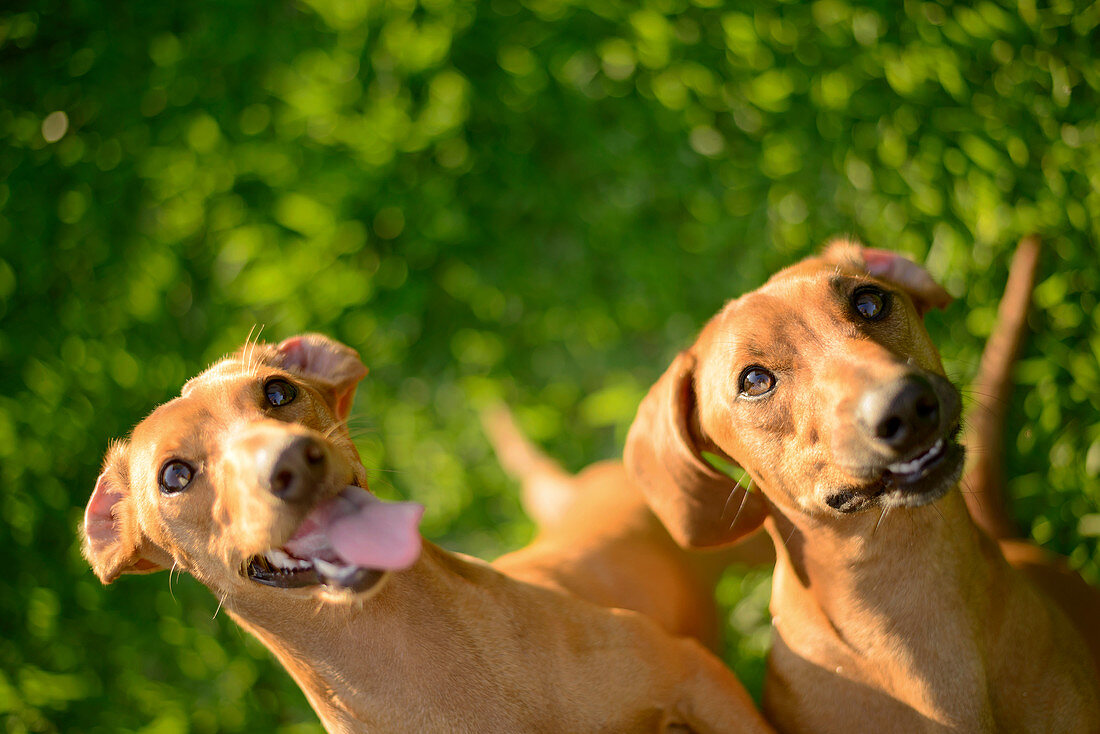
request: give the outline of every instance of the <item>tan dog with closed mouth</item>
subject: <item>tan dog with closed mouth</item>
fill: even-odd
[[[640,498],[575,538],[576,565],[558,579],[535,543],[533,563],[525,566],[521,550],[503,565],[518,578],[529,575],[544,586],[522,582],[474,559],[445,552],[418,536],[421,507],[407,503],[382,503],[365,490],[366,476],[345,425],[357,383],[367,373],[354,351],[323,336],[306,334],[275,345],[251,344],[185,384],[180,397],[159,407],[110,451],[84,516],[85,554],[105,584],[126,573],[179,567],[212,589],[234,620],[261,640],[291,673],[330,732],[652,732],[686,728],[695,732],[769,731],[736,678],[696,641],[671,636],[642,614],[603,607],[547,587],[571,589],[587,552],[594,567],[603,567],[601,555],[652,530],[634,518],[648,512]],[[577,590],[613,604],[616,586],[595,580]],[[584,514],[587,501],[608,508],[597,492],[581,494],[567,511]],[[665,540],[668,558],[684,553]]]
[[[774,276],[762,288],[732,301],[706,325],[692,347],[681,353],[644,400],[628,437],[626,461],[673,536],[687,546],[709,546],[732,542],[765,522],[778,552],[771,602],[775,635],[764,692],[764,714],[780,731],[1100,732],[1100,700],[1096,668],[1082,631],[1095,651],[1100,594],[1075,576],[1032,555],[1028,570],[1047,580],[1034,586],[1007,563],[1000,547],[974,525],[958,487],[964,453],[957,440],[961,403],[922,324],[923,312],[950,299],[921,268],[897,255],[842,242]],[[704,450],[739,464],[760,492],[749,492],[705,463]],[[1056,603],[1071,598],[1091,609],[1092,627],[1076,630]],[[976,472],[978,499],[995,496],[989,472]],[[1010,353],[989,360],[1007,381]],[[1022,320],[1031,278],[1023,278],[1023,308],[1014,309]],[[1010,541],[1004,547],[1015,556],[1023,541]],[[1062,589],[1048,597],[1039,586]]]

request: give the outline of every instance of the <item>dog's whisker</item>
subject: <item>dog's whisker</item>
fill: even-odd
[[[730,524],[729,529],[733,529],[744,507],[747,500],[748,495],[748,491],[742,492],[742,499],[740,503],[737,511],[733,519]]]
[[[993,396],[981,396],[961,392],[968,414],[973,415],[979,412],[984,415],[989,415],[996,416],[998,412],[1002,412],[1011,406],[1011,402],[1002,400]]]
[[[377,429],[357,428],[348,431],[347,433],[348,437],[354,440],[371,436],[377,436],[381,435],[381,431]]]
[[[347,428],[346,423],[344,422],[337,422],[325,430],[322,434],[325,439],[329,439],[333,435],[339,431]]]
[[[173,566],[169,569],[168,580],[168,586],[171,598],[176,601],[174,594],[173,585],[173,574],[177,569],[177,563],[174,559]]]
[[[740,478],[735,483],[733,487],[730,491],[725,502],[721,513],[719,517],[721,518],[724,517],[728,509],[730,502],[735,494],[738,488],[740,488]]]
[[[228,597],[228,593],[219,597],[219,602],[215,611],[211,619],[216,619],[220,611]]]
[[[872,537],[874,537],[882,523],[884,518],[888,513],[890,508],[888,506],[884,506],[876,523],[872,533]]]
[[[730,491],[724,504],[721,512],[718,518],[724,518],[728,510],[730,502],[735,494],[737,489],[738,485],[735,485]]]
[[[349,430],[365,430],[377,432],[381,429],[374,423],[364,420],[359,420],[347,423]]]
[[[250,355],[250,360],[252,363],[253,375],[258,376],[260,365],[255,359],[255,354],[259,341],[261,335],[265,327],[262,323],[254,339],[252,349]]]
[[[345,425],[352,427],[373,426],[374,424],[365,417],[357,416],[350,416],[342,422]]]
[[[260,337],[265,327],[265,324],[254,324],[242,350],[246,366],[249,370],[249,375],[253,377],[258,376],[259,364],[254,361],[255,351],[258,345]],[[255,335],[253,338],[253,331],[255,331]]]
[[[242,356],[244,355],[250,344],[253,333],[257,327],[257,323],[254,322],[243,344],[241,352]]]
[[[245,364],[250,370],[249,374],[252,376],[256,376],[255,365],[253,360],[255,345],[255,341],[252,340],[253,332],[259,325],[254,323],[253,328],[250,332],[249,337],[246,341],[245,348]],[[258,333],[255,338],[258,339]]]
[[[797,530],[797,526],[792,524],[792,528],[790,534],[785,538],[783,543],[784,547],[788,546],[789,542]]]

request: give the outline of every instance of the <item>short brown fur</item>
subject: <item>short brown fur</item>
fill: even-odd
[[[598,505],[605,521],[574,533],[574,556],[556,573],[551,554],[537,548],[553,541],[553,531],[528,551],[514,554],[496,568],[423,542],[419,559],[407,570],[389,572],[366,593],[334,592],[323,587],[271,588],[251,581],[242,570],[250,556],[285,543],[314,505],[349,485],[366,486],[366,476],[345,425],[355,386],[366,372],[353,350],[319,335],[306,335],[278,345],[251,344],[187,383],[180,397],[160,407],[136,427],[130,439],[111,449],[85,517],[85,554],[104,583],[126,573],[176,568],[193,574],[219,597],[229,615],[271,649],[301,687],[330,732],[544,732],[769,731],[736,678],[696,641],[667,634],[643,614],[598,606],[583,597],[618,606],[656,596],[644,594],[618,599],[612,584],[584,578],[584,566],[602,567],[601,554],[621,542],[642,543],[655,527],[635,519],[647,511],[639,502],[615,507],[595,491],[578,496],[574,512],[584,513],[585,502]],[[324,447],[327,471],[305,496],[289,503],[258,487],[254,469],[259,456],[278,441],[307,435]],[[198,468],[186,491],[165,496],[158,488],[158,469],[169,457],[186,457]],[[294,381],[300,392],[292,404],[273,410],[263,404],[263,382],[273,377]],[[663,580],[675,575],[677,550],[668,543]],[[304,359],[288,360],[289,346]]]
[[[718,545],[734,541],[764,521],[778,551],[771,603],[775,635],[764,692],[764,713],[779,730],[824,732],[881,731],[1039,732],[1100,730],[1100,700],[1095,659],[1089,655],[1084,635],[1096,651],[1098,594],[1062,566],[1054,570],[1034,547],[1014,539],[999,545],[974,525],[958,485],[962,454],[956,442],[960,404],[922,322],[923,312],[949,299],[921,268],[902,258],[843,241],[771,278],[763,287],[728,304],[677,359],[644,400],[628,439],[626,462],[675,538],[688,545]],[[930,408],[913,407],[930,438],[894,451],[886,443],[906,434],[887,421],[874,422],[877,392],[898,385],[918,385]],[[746,491],[704,465],[704,449],[741,465],[758,491]],[[763,396],[746,397],[743,379],[753,364],[770,371],[775,383]],[[870,320],[856,310],[857,297],[866,289],[884,295],[890,306]],[[1015,568],[1024,547],[1046,583],[1032,586]],[[1094,614],[1088,627],[1075,628],[1066,616],[1080,618]]]

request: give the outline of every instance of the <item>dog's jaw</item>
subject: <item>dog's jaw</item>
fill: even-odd
[[[330,592],[366,592],[381,581],[387,571],[403,570],[414,563],[420,552],[420,539],[417,529],[424,507],[411,503],[383,503],[362,488],[351,484],[338,494],[315,505],[286,542],[251,557],[245,565],[244,573],[252,582],[281,589],[303,588],[323,586]]]
[[[879,497],[878,503],[884,508],[919,507],[937,501],[958,484],[964,466],[965,450],[954,438],[940,438],[930,449],[915,459],[895,469],[894,465],[889,466],[883,480],[886,488]]]

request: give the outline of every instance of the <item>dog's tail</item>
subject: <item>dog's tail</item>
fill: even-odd
[[[977,375],[971,386],[975,401],[968,416],[965,441],[970,457],[962,485],[968,508],[975,522],[994,539],[1017,537],[1019,533],[1008,510],[1004,474],[1004,424],[1013,386],[1012,373],[1015,360],[1026,336],[1027,319],[1037,268],[1041,241],[1037,235],[1029,235],[1020,241],[1012,260],[1004,293],[998,307],[997,322],[983,351]]]
[[[522,488],[521,500],[525,511],[539,527],[546,528],[556,525],[567,509],[573,504],[577,488],[574,478],[555,461],[545,454],[522,433],[509,409],[502,404],[481,412],[482,424],[500,464],[507,474],[520,481]]]

